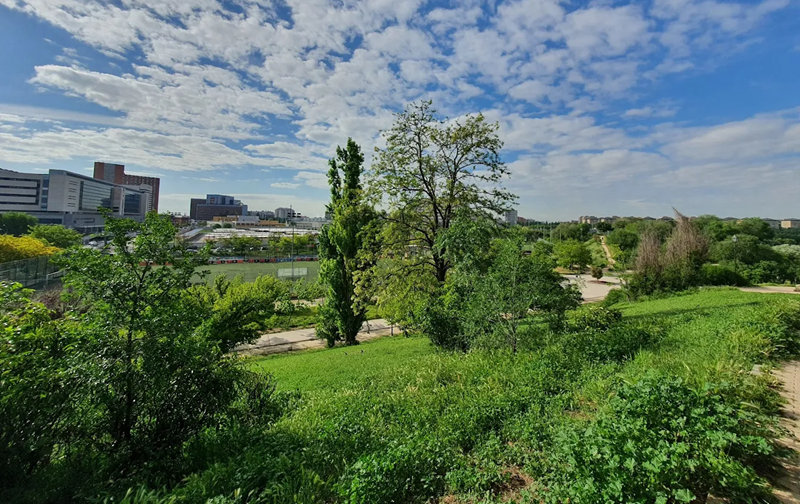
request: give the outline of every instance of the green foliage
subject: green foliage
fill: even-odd
[[[570,240],[584,242],[589,239],[591,232],[591,225],[587,224],[580,224],[576,223],[562,222],[553,231],[552,236],[559,241]]]
[[[433,275],[439,283],[443,283],[452,264],[445,257],[447,251],[436,247],[439,236],[449,227],[459,211],[478,217],[489,217],[507,210],[516,198],[499,184],[510,173],[500,158],[502,143],[497,134],[499,126],[487,122],[481,113],[447,122],[439,118],[429,102],[424,101],[409,105],[403,113],[398,114],[392,128],[384,133],[387,148],[379,150],[372,168],[369,194],[384,201],[388,207],[387,223],[385,241],[387,250],[403,258],[410,247],[423,247],[427,250],[409,261],[403,267],[414,269],[418,275]]]
[[[637,232],[626,228],[618,228],[607,235],[607,242],[610,244],[617,245],[622,251],[630,251],[635,249],[638,244],[639,236]]]
[[[262,246],[262,242],[259,238],[244,236],[233,236],[221,239],[216,244],[227,253],[234,255],[247,255],[258,251]]]
[[[224,351],[254,335],[252,323],[274,308],[277,281],[269,277],[250,285],[219,280],[215,287],[189,289],[195,266],[206,262],[205,251],[194,255],[173,239],[175,231],[168,217],[150,213],[143,223],[106,218],[111,244],[103,251],[73,247],[58,259],[67,272],[64,281],[72,300],[61,314],[29,300],[29,293],[13,286],[0,288],[0,318],[4,326],[0,350],[2,394],[0,398],[0,449],[8,470],[4,472],[0,501],[68,502],[98,491],[157,481],[169,485],[181,479],[186,469],[184,450],[211,429],[248,429],[266,425],[284,413],[285,407],[274,400],[274,385],[269,377],[245,370],[234,357],[224,355]]]
[[[749,484],[740,476],[772,462],[771,454],[757,451],[772,441],[777,402],[765,381],[749,376],[753,363],[765,357],[778,342],[798,339],[787,324],[796,316],[797,302],[729,290],[711,290],[691,295],[625,305],[623,319],[603,328],[548,336],[533,347],[516,352],[474,349],[466,354],[430,351],[422,338],[386,338],[367,343],[356,350],[348,347],[261,359],[257,365],[303,388],[303,400],[295,411],[278,419],[268,433],[226,441],[219,454],[172,492],[190,502],[241,497],[249,502],[428,502],[449,494],[457,501],[496,501],[514,469],[543,484],[527,489],[533,502],[560,497],[588,496],[578,502],[604,502],[601,491],[613,495],[615,482],[631,483],[630,500],[660,490],[645,479],[649,475],[666,484],[702,481],[710,464],[719,460],[729,465],[713,466],[715,475],[731,475],[715,480],[715,495],[739,496],[760,495],[760,479]],[[669,474],[652,474],[644,465],[668,454]],[[683,443],[673,424],[687,417],[687,442]],[[627,450],[635,450],[633,473],[624,466]],[[588,487],[573,488],[575,481],[590,482]],[[678,458],[687,443],[688,459]],[[657,373],[661,378],[647,382],[649,373]],[[630,435],[614,434],[615,427]],[[719,444],[730,451],[712,449]],[[595,454],[590,446],[603,448]]]
[[[320,238],[320,281],[327,287],[326,300],[319,310],[320,322],[317,333],[326,340],[329,347],[333,347],[337,340],[343,340],[348,345],[357,344],[356,336],[365,320],[366,302],[359,294],[359,283],[366,282],[365,275],[374,266],[377,256],[377,213],[364,201],[360,182],[364,159],[359,146],[352,139],[348,139],[346,150],[337,146],[337,158],[329,160],[330,168],[328,175],[332,198],[328,210],[332,217],[332,222],[323,228]]]
[[[72,229],[68,229],[61,225],[40,225],[33,225],[29,231],[30,236],[38,239],[50,245],[58,248],[65,249],[74,246],[78,246],[82,244],[82,235],[78,232]]]
[[[604,273],[602,267],[594,265],[591,268],[591,276],[597,280],[599,280],[603,277]]]
[[[709,494],[749,502],[765,499],[769,493],[766,482],[756,474],[753,467],[765,467],[774,450],[771,444],[775,437],[776,420],[743,401],[738,385],[728,383],[708,384],[696,390],[679,378],[652,376],[631,384],[621,383],[606,409],[589,425],[568,429],[556,437],[551,471],[546,477],[545,501],[585,503],[604,502],[702,502]]]
[[[625,302],[629,300],[629,297],[625,289],[616,288],[610,290],[603,301],[603,306],[610,307],[621,302]]]
[[[8,234],[16,237],[20,237],[28,233],[30,228],[38,224],[38,219],[35,217],[23,212],[7,212],[3,214],[0,214],[0,234]]]
[[[589,305],[573,311],[569,313],[568,320],[568,327],[571,332],[578,332],[595,330],[604,331],[610,328],[622,319],[622,313],[618,310],[603,306],[597,305]]]
[[[556,244],[555,248],[555,252],[559,266],[569,269],[573,269],[579,271],[583,271],[592,261],[591,253],[584,243],[574,240],[567,240]]]
[[[607,233],[612,231],[613,227],[610,223],[606,222],[600,222],[596,225],[596,229],[602,233]]]
[[[559,326],[565,311],[578,305],[580,294],[573,286],[561,287],[562,278],[554,270],[554,261],[544,248],[536,246],[529,257],[523,254],[524,239],[516,235],[510,238],[493,240],[487,252],[463,255],[463,262],[456,264],[442,294],[437,298],[420,306],[415,319],[419,330],[430,337],[433,343],[440,347],[465,351],[475,346],[508,348],[515,352],[522,340],[530,338],[534,332],[531,326],[523,323],[532,310],[554,326]],[[459,230],[469,237],[480,233],[481,222],[464,219],[459,225],[453,226],[451,234]]]
[[[713,286],[747,286],[751,283],[745,278],[730,267],[710,264],[704,264],[702,267],[703,284]]]

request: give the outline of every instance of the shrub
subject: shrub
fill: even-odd
[[[0,235],[0,263],[32,258],[42,256],[50,256],[59,251],[58,248],[50,246],[38,239],[30,236],[16,237],[9,235]]]
[[[603,301],[602,306],[609,307],[621,302],[626,302],[629,300],[629,296],[627,292],[623,289],[611,289]]]
[[[703,283],[706,285],[715,286],[746,286],[750,284],[747,279],[730,268],[723,266],[709,264],[705,264],[702,268]]]
[[[593,305],[569,312],[568,325],[570,331],[575,332],[590,330],[594,330],[605,331],[614,325],[622,319],[622,314],[620,311],[600,305]]]
[[[602,267],[594,265],[591,268],[591,276],[596,279],[599,280],[603,277],[603,271]]]
[[[568,428],[557,436],[549,473],[544,478],[549,490],[544,496],[546,502],[594,503],[599,502],[703,502],[709,493],[738,502],[762,501],[768,494],[768,487],[752,468],[765,463],[774,450],[772,443],[776,436],[776,421],[740,399],[736,386],[729,384],[708,384],[698,390],[692,389],[679,378],[650,377],[633,384],[622,383],[607,410],[587,426]]]
[[[564,341],[568,351],[572,351],[588,359],[599,362],[612,361],[623,361],[631,358],[641,349],[653,343],[658,337],[657,331],[647,323],[643,324],[627,323],[610,327],[606,330],[600,329],[587,329],[570,336],[566,337]]]

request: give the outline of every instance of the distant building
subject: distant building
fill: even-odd
[[[518,211],[516,210],[510,210],[505,213],[504,218],[505,223],[509,225],[517,225],[518,215]]]
[[[589,224],[593,226],[602,221],[598,218],[594,216],[580,216],[578,222],[581,224]]]
[[[260,211],[248,211],[248,215],[252,216],[256,216],[263,220],[270,220],[276,218],[275,212],[266,210]]]
[[[792,218],[788,219],[786,219],[781,221],[781,228],[786,229],[796,229],[800,228],[800,219]]]
[[[240,201],[231,196],[216,194],[208,194],[205,199],[197,198],[190,199],[190,219],[198,221],[213,221],[214,217],[229,216],[247,216],[247,206]]]
[[[772,229],[780,229],[781,227],[781,220],[776,219],[764,218],[765,219],[761,219],[768,224]]]
[[[151,204],[151,190],[141,190],[134,186],[128,186],[95,179],[79,174],[61,170],[51,170],[46,174],[21,173],[13,171],[0,169],[0,213],[12,211],[25,212],[39,219],[41,224],[59,224],[86,233],[96,232],[103,229],[105,223],[99,209],[104,208],[111,210],[116,216],[143,220]]]
[[[141,190],[145,190],[140,186],[149,186],[151,195],[150,202],[146,211],[154,211],[158,212],[160,185],[160,178],[127,174],[125,172],[125,166],[116,164],[100,162],[95,162],[93,175],[94,179],[101,180],[119,185],[134,186],[138,186]]]
[[[291,208],[280,207],[275,209],[275,218],[282,220],[298,219],[302,217],[300,213],[296,211]]]

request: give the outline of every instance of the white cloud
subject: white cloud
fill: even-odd
[[[282,182],[278,182],[270,184],[272,188],[287,189],[295,189],[301,186],[299,185],[301,184]]]
[[[677,112],[677,110],[669,108],[665,108],[657,109],[650,106],[646,106],[642,108],[630,109],[624,112],[623,116],[627,118],[638,118],[657,117],[661,118],[674,116]]]

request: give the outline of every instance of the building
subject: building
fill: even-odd
[[[160,187],[160,179],[156,177],[151,177],[126,174],[124,165],[100,162],[95,162],[93,175],[95,179],[102,180],[119,185],[124,185],[138,187],[138,190],[143,190],[142,186],[146,186],[150,187],[151,201],[147,209],[148,212],[152,210],[158,212],[158,208]]]
[[[597,224],[599,222],[601,222],[601,220],[594,216],[580,216],[578,222],[581,224],[589,224],[593,226]]]
[[[512,226],[517,224],[518,216],[518,211],[516,210],[510,210],[505,212],[504,218],[504,222],[507,224]]]
[[[780,229],[781,227],[781,220],[768,218],[763,218],[762,220],[768,224],[772,229]]]
[[[789,219],[785,219],[781,221],[781,228],[786,229],[796,229],[800,228],[800,219],[795,218],[791,218]]]
[[[190,202],[190,219],[198,221],[212,221],[215,217],[238,216],[243,216],[247,215],[247,206],[242,204],[241,201],[235,199],[231,196],[215,194],[208,194],[205,199],[196,198],[192,198]]]
[[[238,228],[245,227],[284,227],[287,225],[275,220],[261,220],[258,216],[250,215],[234,215],[230,216],[217,216],[213,217],[213,222],[218,223],[228,223],[234,225],[232,226]]]
[[[46,174],[22,173],[0,169],[0,213],[12,211],[24,212],[38,218],[41,224],[59,224],[86,233],[101,231],[104,227],[104,220],[99,209],[104,208],[111,210],[117,216],[143,220],[151,204],[151,191],[108,182],[62,170],[51,170]]]
[[[295,211],[291,208],[280,207],[275,209],[275,218],[282,220],[298,219],[302,217],[300,213]]]
[[[263,211],[250,211],[249,210],[248,215],[252,216],[256,216],[263,220],[271,220],[276,218],[275,212],[266,210],[267,211],[261,210]]]

